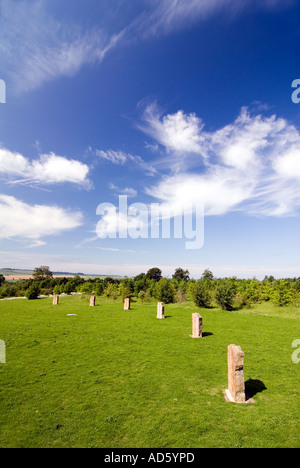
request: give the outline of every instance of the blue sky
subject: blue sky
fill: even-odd
[[[45,263],[53,270],[105,274],[135,275],[154,266],[160,267],[166,277],[178,267],[188,268],[192,277],[199,278],[206,267],[210,268],[216,276],[263,277],[271,274],[276,277],[299,276],[300,142],[300,105],[292,101],[293,81],[300,78],[300,5],[298,0],[189,0],[17,0],[0,0],[0,77],[6,84],[6,103],[0,103],[0,267],[31,268]],[[115,219],[109,211],[102,217],[96,214],[98,205],[106,202],[118,208],[120,195],[128,195],[128,205],[143,203],[150,213],[151,204],[164,203],[176,216],[198,203],[204,208],[204,242],[201,249],[186,249],[186,238],[136,238],[120,238]],[[95,230],[100,220],[105,237],[100,239]],[[134,224],[142,218],[131,216],[128,222]],[[115,229],[116,239],[110,236]]]

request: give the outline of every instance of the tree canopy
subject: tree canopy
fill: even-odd
[[[33,278],[37,280],[48,279],[53,277],[53,273],[50,271],[49,266],[42,266],[35,268],[33,274]]]

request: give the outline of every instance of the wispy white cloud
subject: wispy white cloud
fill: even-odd
[[[46,3],[42,0],[27,1],[23,0],[16,1],[6,0],[1,0],[0,35],[0,54],[1,62],[14,86],[18,92],[28,91],[36,88],[47,82],[62,76],[73,77],[83,66],[101,63],[109,51],[114,48],[125,32],[122,32],[109,36],[101,28],[95,28],[84,33],[81,28],[70,21],[61,23],[47,12]]]
[[[88,180],[89,168],[87,165],[75,160],[70,160],[64,157],[56,155],[53,153],[41,155],[39,159],[31,161],[22,155],[6,149],[0,149],[0,176],[5,176],[8,181],[15,183],[40,183],[44,184],[71,183],[86,187],[90,187],[90,181]]]
[[[109,189],[114,191],[116,195],[126,195],[133,198],[137,196],[138,191],[130,187],[127,187],[122,189],[112,183],[110,183],[108,187],[109,187]]]
[[[234,122],[214,132],[205,132],[202,120],[193,114],[187,115],[182,111],[172,115],[162,116],[147,108],[142,130],[154,138],[165,150],[165,155],[158,160],[158,165],[170,168],[167,175],[156,184],[146,189],[148,194],[162,200],[178,210],[183,206],[191,206],[195,200],[204,204],[206,215],[217,215],[239,210],[249,214],[276,216],[295,215],[300,209],[300,132],[284,119],[274,116],[251,115],[245,107]]]
[[[72,77],[85,66],[99,65],[105,59],[106,55],[121,43],[131,44],[131,42],[141,38],[157,37],[187,28],[219,12],[225,12],[226,15],[233,16],[249,8],[268,9],[280,8],[288,6],[297,0],[290,0],[226,0],[144,0],[142,12],[133,17],[123,29],[114,33],[109,33],[105,30],[105,26],[97,26],[86,29],[71,20],[55,18],[50,12],[47,0],[1,0],[0,33],[0,61],[12,88],[17,92],[24,92],[33,90],[48,82],[61,77]],[[105,25],[105,17],[102,23]]]
[[[0,195],[0,239],[30,239],[36,241],[31,247],[41,245],[41,239],[46,236],[56,235],[76,228],[82,225],[83,221],[83,216],[81,212],[73,212],[56,206],[42,205],[30,205],[12,196]]]
[[[124,165],[130,163],[138,167],[144,171],[149,175],[153,175],[156,173],[156,169],[146,162],[138,155],[134,155],[120,151],[109,150],[105,151],[96,149],[95,153],[100,159],[105,160],[115,165]]]
[[[287,0],[285,3],[280,0],[188,0],[190,1],[182,0],[147,0],[149,9],[133,22],[131,26],[140,36],[144,37],[159,36],[166,35],[179,30],[184,29],[199,22],[205,20],[213,15],[221,12],[227,16],[234,17],[250,8],[255,9],[266,9],[271,10],[281,8],[285,8],[296,2],[293,0]]]
[[[27,247],[31,249],[41,247],[47,245],[47,243],[43,241],[39,240],[37,240],[35,241]]]

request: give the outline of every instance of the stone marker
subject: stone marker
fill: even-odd
[[[228,346],[228,390],[226,390],[227,395],[229,400],[238,403],[245,403],[246,399],[245,394],[245,388],[243,366],[244,368],[244,353],[241,348],[242,347],[232,344]]]
[[[192,316],[192,325],[193,325],[192,329],[193,333],[190,337],[195,338],[202,338],[202,318],[200,314],[198,313],[193,313]]]
[[[59,296],[57,295],[56,294],[53,298],[53,305],[58,305],[59,301]]]
[[[95,307],[96,301],[96,297],[94,296],[93,295],[90,299],[90,307]]]
[[[130,310],[130,298],[125,298],[124,303],[124,310]]]
[[[0,364],[5,364],[6,362],[6,346],[4,341],[2,340],[0,340]]]
[[[163,302],[159,302],[157,306],[157,318],[160,319],[165,319],[164,310],[164,304]]]

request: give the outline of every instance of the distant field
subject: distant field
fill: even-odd
[[[31,277],[33,273],[33,271],[31,270],[21,270],[15,269],[17,270],[7,269],[0,269],[0,274],[1,274],[6,277],[6,276],[10,277],[15,276],[15,277],[19,276],[22,277],[26,276],[27,277]]]
[[[269,304],[238,312],[228,312],[217,309],[198,309],[191,304],[165,306],[166,320],[156,320],[156,303],[144,304],[132,302],[132,310],[124,312],[122,302],[97,298],[96,308],[89,307],[89,298],[61,297],[59,306],[54,307],[50,298],[33,301],[0,301],[1,328],[0,339],[6,342],[7,364],[0,364],[0,447],[65,447],[148,448],[243,447],[300,447],[299,373],[300,365],[292,362],[292,342],[300,336],[299,314],[296,308],[276,308]],[[227,348],[229,344],[239,344],[245,353],[245,365],[244,372],[247,390],[256,403],[243,405],[224,402],[223,391],[227,386]],[[194,340],[189,337],[192,330],[191,314],[198,310],[203,317],[204,339]]]
[[[0,274],[4,276],[7,282],[8,281],[12,281],[25,280],[32,279],[33,271],[31,270],[22,270],[0,269]],[[98,279],[96,278],[103,279],[109,276],[107,275],[78,275],[80,276],[86,280],[93,279]],[[53,274],[53,278],[64,277],[71,278],[75,276],[75,274],[67,274],[62,273],[58,274]],[[114,279],[118,279],[119,280],[123,279],[123,277],[119,276],[113,276]]]
[[[17,275],[11,274],[13,275],[4,275],[6,281],[13,281],[24,280],[33,279],[33,276],[31,275]],[[68,277],[72,278],[75,276],[73,275],[53,275],[53,278],[64,277]]]

